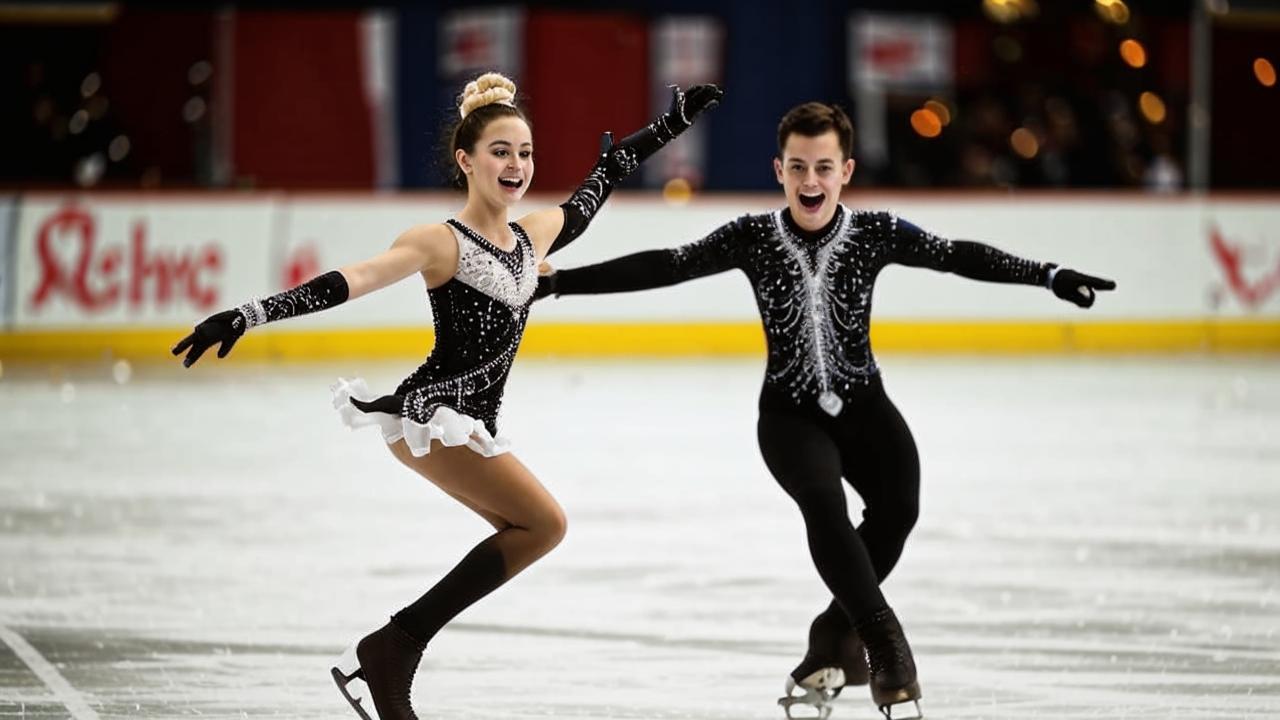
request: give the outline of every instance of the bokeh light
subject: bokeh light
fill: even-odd
[[[1142,114],[1147,121],[1153,124],[1160,124],[1166,119],[1166,106],[1162,99],[1156,94],[1148,91],[1142,93],[1139,99],[1139,107]]]
[[[195,123],[205,115],[207,108],[205,101],[200,97],[190,97],[184,106],[182,113],[184,120],[189,123]]]
[[[68,125],[68,129],[71,134],[76,135],[80,134],[87,128],[90,119],[89,114],[86,110],[81,109],[75,112],[70,119]]]
[[[994,21],[1006,24],[1033,17],[1038,13],[1038,6],[1036,0],[983,0],[982,7],[987,16]]]
[[[1127,23],[1131,16],[1130,10],[1127,5],[1123,0],[1095,0],[1094,8],[1098,15],[1105,21],[1110,23],[1122,25]]]
[[[212,74],[212,65],[208,61],[202,60],[191,65],[188,71],[188,81],[193,86],[199,86],[208,80]]]
[[[1018,155],[1025,159],[1032,159],[1039,153],[1039,142],[1034,133],[1024,127],[1020,127],[1011,134],[1009,141],[1011,147]]]
[[[75,164],[74,175],[76,183],[82,187],[92,187],[98,183],[105,171],[106,159],[102,153],[95,153],[82,158]]]
[[[662,191],[663,198],[668,204],[675,205],[681,205],[686,204],[692,199],[693,191],[691,184],[686,179],[679,177],[668,180],[664,185]]]
[[[101,76],[96,72],[91,72],[83,80],[80,88],[81,96],[85,98],[89,98],[96,94],[101,87]]]
[[[920,108],[913,112],[910,118],[910,122],[914,131],[921,136],[927,138],[934,138],[941,134],[943,124],[938,115],[928,108]]]
[[[949,107],[943,101],[936,99],[930,99],[924,103],[924,109],[931,111],[936,115],[944,127],[949,125],[952,120],[952,115]]]
[[[131,148],[131,144],[127,136],[123,135],[118,135],[111,142],[108,149],[108,156],[112,162],[120,162],[127,156]]]
[[[1275,86],[1277,78],[1276,71],[1272,63],[1265,58],[1258,57],[1253,64],[1253,69],[1256,79],[1265,87],[1271,87]]]
[[[1130,38],[1121,42],[1119,48],[1120,54],[1125,63],[1134,68],[1141,68],[1145,66],[1147,62],[1147,55],[1146,50],[1142,43],[1134,39]]]

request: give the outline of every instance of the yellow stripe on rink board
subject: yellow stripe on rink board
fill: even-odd
[[[1076,352],[1102,353],[1119,352],[1280,351],[1280,320],[1141,321],[1076,323],[1042,322],[884,321],[873,323],[872,344],[877,352],[1036,354]],[[521,356],[633,357],[665,357],[761,354],[765,342],[758,322],[741,323],[678,323],[536,324],[529,326],[521,350]],[[233,355],[239,360],[324,360],[348,358],[423,358],[430,350],[433,334],[429,328],[353,329],[313,330],[255,330],[237,342]],[[164,361],[170,358],[169,347],[190,330],[172,329],[72,330],[28,330],[0,334],[0,360],[90,360],[119,357],[137,361]]]

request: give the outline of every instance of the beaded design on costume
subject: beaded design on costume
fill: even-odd
[[[349,291],[345,278],[337,271],[330,271],[293,288],[267,298],[252,300],[238,308],[244,317],[246,329],[267,323],[315,312],[335,306],[347,300]]]
[[[667,115],[663,113],[641,130],[634,133],[618,145],[606,150],[596,165],[566,202],[571,205],[584,217],[593,217],[618,181],[631,175],[643,160],[675,138],[678,132],[671,127]],[[685,128],[690,125],[685,112],[685,96],[679,92],[676,101],[676,111]],[[642,158],[640,148],[635,145],[645,145]]]
[[[791,260],[789,271],[795,278],[792,296],[778,304],[784,311],[784,318],[774,320],[787,334],[795,345],[795,353],[786,366],[769,372],[767,379],[802,388],[817,384],[819,405],[830,414],[838,415],[844,403],[832,389],[834,381],[862,381],[877,368],[868,353],[863,364],[852,363],[843,350],[843,342],[852,332],[857,336],[859,327],[854,304],[838,282],[850,260],[848,252],[854,233],[848,227],[850,214],[842,208],[833,228],[821,239],[807,244],[787,228],[780,210],[772,214],[775,238]]]
[[[565,203],[574,206],[578,213],[586,217],[593,217],[611,192],[613,183],[608,177],[605,169],[601,164],[597,164]]]
[[[830,414],[837,414],[856,388],[872,384],[879,371],[870,346],[869,329],[875,280],[883,267],[895,263],[950,272],[992,281],[1043,284],[1049,266],[1013,256],[980,243],[944,240],[884,212],[854,212],[840,205],[832,229],[819,238],[801,237],[785,223],[782,212],[745,216],[718,229],[704,239],[665,252],[660,284],[670,284],[735,268],[741,269],[751,282],[765,330],[768,352],[765,387],[783,393],[799,406],[811,406],[815,401]]]
[[[518,234],[516,248],[509,252],[504,251],[470,228],[451,218],[447,223],[454,232],[459,244],[459,258],[456,279],[512,307],[520,307],[527,304],[537,287],[537,277],[534,253],[519,253],[520,243]]]
[[[435,345],[426,362],[400,384],[396,393],[405,397],[402,415],[420,424],[426,423],[442,404],[484,422],[490,433],[497,435],[497,418],[507,377],[522,336],[537,281],[536,258],[531,241],[519,224],[508,224],[517,240],[514,250],[506,252],[463,224],[449,220],[459,246],[459,267],[451,281],[428,291],[435,324]]]

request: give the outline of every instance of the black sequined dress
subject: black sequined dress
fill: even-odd
[[[459,245],[458,270],[451,280],[428,291],[435,327],[435,344],[427,360],[398,386],[395,394],[404,398],[400,415],[378,412],[364,412],[350,403],[351,398],[368,401],[373,397],[363,379],[342,380],[334,387],[336,407],[350,426],[380,424],[388,444],[404,438],[414,455],[425,455],[437,438],[446,446],[465,445],[488,457],[506,452],[510,442],[498,434],[497,419],[507,378],[524,330],[537,281],[536,256],[532,243],[522,227],[513,222],[508,225],[516,241],[513,250],[506,251],[453,218],[447,222]]]

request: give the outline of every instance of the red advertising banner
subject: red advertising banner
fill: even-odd
[[[272,205],[266,202],[190,203],[163,202],[154,204],[69,199],[24,202],[18,224],[13,318],[15,327],[114,325],[140,326],[185,324],[220,309],[234,299],[238,302],[268,289]]]

